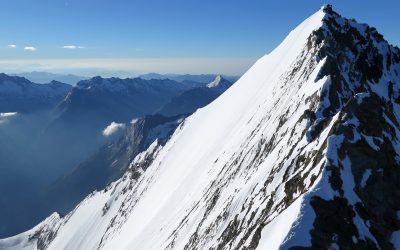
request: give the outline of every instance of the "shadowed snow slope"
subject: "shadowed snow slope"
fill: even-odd
[[[399,134],[399,50],[389,45],[375,29],[344,18],[334,12],[330,6],[324,6],[290,33],[274,51],[262,58],[230,88],[211,104],[199,110],[184,121],[165,145],[160,147],[156,140],[145,152],[137,156],[124,176],[102,191],[92,194],[79,204],[76,209],[63,218],[54,215],[32,230],[8,239],[0,240],[0,248],[99,249],[287,249],[298,246],[320,249],[392,249],[397,247],[400,224],[397,214],[400,209],[400,175],[398,138]]]

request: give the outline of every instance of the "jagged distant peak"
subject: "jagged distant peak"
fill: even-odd
[[[28,79],[24,77],[13,75],[6,74],[4,73],[0,73],[0,84],[5,82],[10,83],[10,82],[14,84],[20,85],[37,87],[42,88],[46,88],[49,86],[55,86],[68,87],[69,85],[65,83],[59,81],[53,80],[48,83],[41,84],[33,82]]]
[[[34,83],[23,77],[15,76],[10,76],[0,72],[0,111],[17,111],[23,113],[28,113],[39,110],[48,110],[52,108],[65,97],[72,87],[71,85],[59,82],[54,82],[43,84]]]
[[[39,90],[44,90],[54,88],[54,87],[66,89],[70,89],[71,87],[70,85],[57,81],[51,81],[50,83],[42,84],[35,83],[29,80],[24,77],[9,75],[4,73],[0,73],[0,84],[2,85],[6,85],[10,87],[18,87],[34,89]],[[2,89],[3,91],[6,89]]]
[[[33,84],[34,84],[27,79],[23,77],[16,76],[12,76],[4,73],[0,73],[0,83],[3,82],[7,81],[11,82],[22,83],[28,84],[26,83]]]

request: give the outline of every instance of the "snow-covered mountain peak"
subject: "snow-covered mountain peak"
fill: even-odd
[[[221,75],[217,75],[213,81],[208,84],[207,85],[208,88],[212,88],[217,86],[221,83],[222,77]]]
[[[232,83],[224,78],[220,75],[217,75],[215,79],[212,82],[208,83],[206,87],[208,88],[212,88],[225,90],[229,88],[232,84]]]
[[[93,249],[277,249],[301,248],[322,249],[388,249],[399,248],[400,226],[400,194],[398,185],[400,178],[400,55],[399,50],[388,44],[378,32],[370,27],[345,18],[325,7],[318,11],[294,29],[276,49],[260,59],[229,89],[209,105],[197,111],[183,122],[164,146],[153,143],[149,149],[136,158],[126,175],[102,191],[90,195],[71,213],[53,223],[53,238],[39,232],[28,242],[26,233],[1,241],[0,246],[32,248],[40,243],[50,249],[76,248]]]

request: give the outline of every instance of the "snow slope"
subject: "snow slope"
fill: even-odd
[[[378,33],[368,26],[359,24],[341,17],[328,6],[324,6],[301,24],[273,51],[262,58],[230,88],[211,104],[199,110],[184,121],[165,145],[160,147],[156,140],[145,152],[136,157],[124,177],[113,183],[104,190],[90,195],[65,217],[52,222],[54,233],[49,237],[36,228],[38,237],[27,240],[32,231],[8,239],[0,240],[0,247],[64,249],[287,249],[295,246],[310,247],[317,249],[339,248],[350,249],[393,249],[400,223],[396,212],[400,209],[398,188],[399,168],[399,92],[400,52],[382,39]],[[362,180],[366,168],[372,169],[367,180]],[[39,227],[48,225],[45,220]],[[377,121],[371,127],[369,121]]]
[[[157,115],[155,116],[148,116],[136,120],[127,126],[126,130],[121,138],[111,142],[103,146],[94,154],[74,168],[73,170],[60,178],[50,186],[45,189],[42,200],[48,205],[48,212],[57,211],[65,214],[74,209],[77,204],[89,194],[95,190],[102,190],[111,182],[117,180],[123,176],[132,161],[137,155],[145,150],[157,139],[163,145],[178,126],[183,117],[165,117]]]

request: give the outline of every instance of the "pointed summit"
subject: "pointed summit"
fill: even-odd
[[[328,14],[333,14],[334,10],[333,12],[333,8],[332,5],[328,4],[325,4],[321,6],[320,10]]]
[[[213,81],[207,84],[207,88],[216,88],[225,90],[231,86],[232,84],[231,82],[224,78],[220,75],[217,75]]]
[[[207,85],[208,88],[212,88],[218,86],[223,78],[222,77],[221,75],[217,75],[213,81],[208,84]]]

